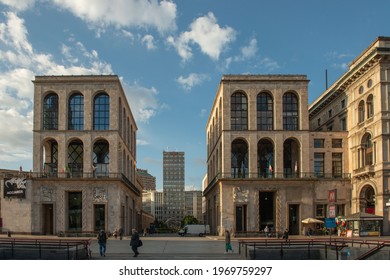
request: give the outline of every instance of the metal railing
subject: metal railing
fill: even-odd
[[[56,240],[46,239],[12,238],[0,238],[0,259],[16,259],[20,260],[35,259],[65,259],[69,260],[74,259],[90,259],[90,240],[80,240],[82,239],[74,240],[69,239],[63,240],[64,239]]]

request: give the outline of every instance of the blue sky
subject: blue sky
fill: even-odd
[[[24,170],[32,169],[32,142],[33,80],[35,75],[115,74],[120,77],[138,126],[137,141],[137,167],[146,169],[157,178],[157,188],[162,189],[162,154],[164,150],[185,152],[186,164],[186,186],[201,189],[201,183],[206,171],[206,145],[205,126],[222,74],[306,74],[309,80],[309,105],[325,90],[325,69],[327,69],[329,85],[347,70],[348,64],[379,36],[390,36],[390,1],[379,0],[370,6],[367,1],[353,0],[340,1],[290,0],[263,1],[259,0],[196,0],[191,1],[79,0],[0,0],[0,168],[18,169],[22,165]]]

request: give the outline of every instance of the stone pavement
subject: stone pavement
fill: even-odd
[[[106,257],[101,257],[99,251],[99,247],[97,240],[91,239],[91,258],[94,260],[102,260],[106,259],[113,260],[138,259],[143,260],[230,260],[241,259],[241,257],[238,253],[238,243],[233,240],[232,245],[234,252],[225,253],[225,241],[211,236],[203,237],[183,237],[172,235],[149,235],[144,237],[140,236],[143,242],[143,246],[139,248],[139,254],[137,258],[133,257],[133,253],[130,246],[130,237],[126,237],[122,240],[116,239],[112,237],[108,238],[107,246]]]

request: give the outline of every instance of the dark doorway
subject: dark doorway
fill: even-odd
[[[94,230],[96,231],[100,231],[98,230],[102,229],[106,230],[105,225],[105,205],[103,204],[95,204],[94,207]]]
[[[293,235],[299,235],[299,219],[300,221],[299,214],[299,205],[297,204],[290,204],[289,207],[289,233]]]
[[[247,231],[247,222],[246,224],[247,216],[247,206],[245,205],[238,205],[237,204],[235,213],[236,227],[236,232],[243,232]]]
[[[54,231],[53,222],[53,204],[43,204],[43,234],[46,235],[53,235]]]
[[[259,226],[259,230],[263,230],[267,225],[271,231],[275,230],[275,224],[274,219],[275,215],[274,200],[274,193],[272,192],[260,192],[259,195],[259,219],[260,217]]]

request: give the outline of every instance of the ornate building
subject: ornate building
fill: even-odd
[[[349,164],[347,155],[346,132],[310,132],[309,127],[308,94],[308,79],[303,75],[224,75],[221,80],[207,125],[207,182],[203,193],[206,199],[206,223],[210,224],[212,233],[222,234],[226,228],[238,234],[242,232],[258,232],[268,226],[271,230],[278,231],[288,228],[291,234],[300,234],[303,228],[300,221],[307,217],[326,218],[329,201],[328,196],[330,191],[337,190],[337,199],[332,206],[333,215],[345,215],[349,209],[351,186],[348,170]],[[331,149],[333,143],[339,144]]]
[[[33,173],[27,179],[25,197],[20,199],[10,196],[1,203],[3,224],[8,225],[13,232],[40,234],[84,234],[93,233],[102,228],[110,232],[117,228],[123,228],[125,234],[129,234],[132,228],[141,229],[142,186],[136,182],[136,135],[137,127],[119,79],[115,74],[106,76],[37,76],[34,81]]]

